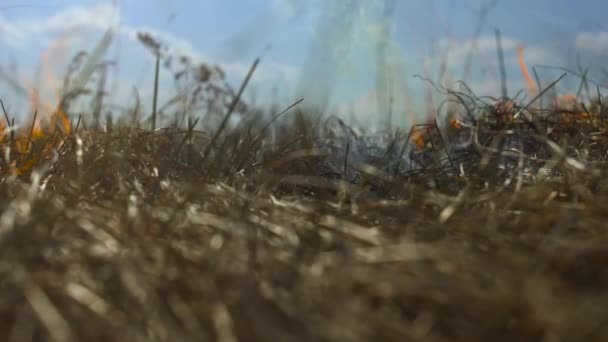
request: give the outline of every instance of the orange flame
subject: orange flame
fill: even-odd
[[[35,124],[34,122],[34,127],[32,131],[32,140],[38,140],[45,137],[46,135],[46,134],[40,125],[40,123],[38,120]]]
[[[14,133],[14,140],[10,140],[11,146],[7,146],[7,135],[5,130],[7,123],[0,119],[0,148],[14,148],[15,153],[8,164],[8,168],[0,171],[18,175],[24,174],[31,170],[39,161],[50,153],[62,139],[58,136],[54,139],[48,141],[44,147],[41,155],[34,155],[30,153],[30,136],[32,142],[38,140],[51,137],[51,133],[57,128],[62,129],[62,133],[68,136],[71,132],[71,123],[61,107],[61,98],[60,89],[51,69],[52,65],[58,62],[59,56],[64,53],[67,43],[66,37],[60,37],[42,54],[41,59],[45,84],[53,93],[55,104],[45,101],[30,81],[22,79],[27,91],[31,114],[38,113],[32,126],[24,125],[29,128]]]
[[[418,149],[423,149],[426,145],[426,140],[425,131],[421,129],[415,129],[412,133],[411,137],[411,141],[415,144]]]
[[[53,42],[51,45],[41,56],[44,80],[49,89],[52,91],[55,103],[54,105],[43,101],[41,97],[30,83],[26,84],[26,88],[28,91],[30,102],[30,113],[34,113],[37,109],[43,115],[42,119],[50,119],[50,130],[54,130],[57,124],[57,120],[61,120],[61,126],[65,134],[69,134],[71,130],[69,119],[60,106],[61,97],[60,88],[52,70],[52,66],[57,64],[61,60],[65,60],[65,52],[69,42],[67,32]],[[38,123],[34,123],[34,128],[33,137],[39,138],[45,136],[46,134]]]
[[[51,89],[55,91],[56,102],[55,107],[55,111],[51,113],[52,117],[51,124],[52,130],[55,127],[57,119],[61,120],[62,125],[65,134],[69,134],[71,129],[69,120],[67,116],[63,111],[60,105],[61,97],[60,91],[52,71],[48,67],[46,77],[48,82]],[[50,58],[51,56],[58,57],[57,55],[64,52],[67,44],[67,37],[65,36],[62,38],[58,39],[47,55],[47,58]],[[53,60],[49,60],[49,66],[52,61]]]
[[[6,128],[6,124],[4,120],[0,120],[0,143],[4,141],[6,133],[5,132]]]
[[[536,93],[537,92],[535,84],[530,74],[525,61],[524,56],[524,49],[522,45],[518,45],[517,49],[518,55],[518,59],[520,68],[525,80],[530,95],[532,95]]]
[[[589,113],[585,112],[579,112],[577,116],[579,120],[587,120],[591,118],[591,115]]]

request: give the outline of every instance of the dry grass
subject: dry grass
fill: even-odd
[[[374,341],[608,341],[608,272],[604,263],[608,257],[606,152],[608,141],[602,97],[584,107],[543,110],[514,101],[495,104],[466,92],[450,92],[452,121],[419,126],[408,132],[358,133],[338,119],[313,120],[297,107],[270,124],[258,118],[243,121],[238,127],[199,131],[195,120],[151,131],[137,127],[137,110],[129,123],[85,128],[85,121],[68,131],[42,135],[34,140],[4,135],[0,187],[0,341]],[[275,127],[276,137],[270,140],[269,127]],[[174,121],[186,118],[178,111]]]

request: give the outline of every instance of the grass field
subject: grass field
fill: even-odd
[[[194,75],[189,108],[206,105],[221,123],[211,130],[200,124],[193,113],[176,109],[184,98],[179,92],[171,106],[156,106],[151,117],[143,117],[137,106],[116,122],[102,118],[103,91],[97,93],[91,113],[72,113],[69,102],[81,95],[75,87],[51,113],[40,113],[36,124],[14,131],[11,114],[4,112],[0,174],[0,340],[5,341],[604,341],[608,340],[608,256],[606,152],[608,147],[605,98],[598,94],[577,94],[568,106],[558,107],[539,98],[500,100],[476,97],[472,92],[441,89],[448,99],[449,118],[402,130],[363,132],[334,117],[307,115],[306,100],[267,115],[249,108],[250,115],[235,126],[225,124],[240,102],[240,93],[223,84],[221,70],[185,63],[184,74]],[[539,91],[547,99],[552,86]]]

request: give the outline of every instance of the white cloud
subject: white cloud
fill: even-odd
[[[0,38],[3,44],[15,47],[25,47],[33,40],[48,39],[48,35],[64,32],[74,32],[79,29],[85,28],[89,29],[104,30],[110,27],[114,27],[118,25],[120,17],[120,12],[117,7],[107,4],[101,4],[92,8],[76,7],[69,8],[54,14],[43,20],[35,19],[19,19],[12,21],[7,20],[4,16],[0,16]]]

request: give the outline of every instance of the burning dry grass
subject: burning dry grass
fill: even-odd
[[[608,256],[606,156],[608,145],[603,97],[588,103],[570,100],[567,108],[542,108],[517,100],[479,98],[470,92],[441,89],[449,99],[447,123],[432,121],[406,132],[359,133],[336,118],[314,121],[299,108],[268,121],[248,117],[229,130],[224,119],[218,130],[199,130],[186,109],[234,97],[232,91],[208,80],[224,80],[221,70],[183,63],[180,75],[199,75],[194,84],[184,85],[172,104],[182,104],[173,125],[151,131],[139,128],[138,110],[133,110],[132,123],[100,126],[95,112],[89,128],[81,118],[68,126],[65,101],[54,110],[50,126],[32,126],[28,135],[3,122],[0,194],[0,340],[13,341],[373,341],[604,341],[608,339],[608,272],[603,264]],[[152,116],[151,127],[163,113],[163,105]],[[226,104],[231,114],[239,104],[239,100]]]

